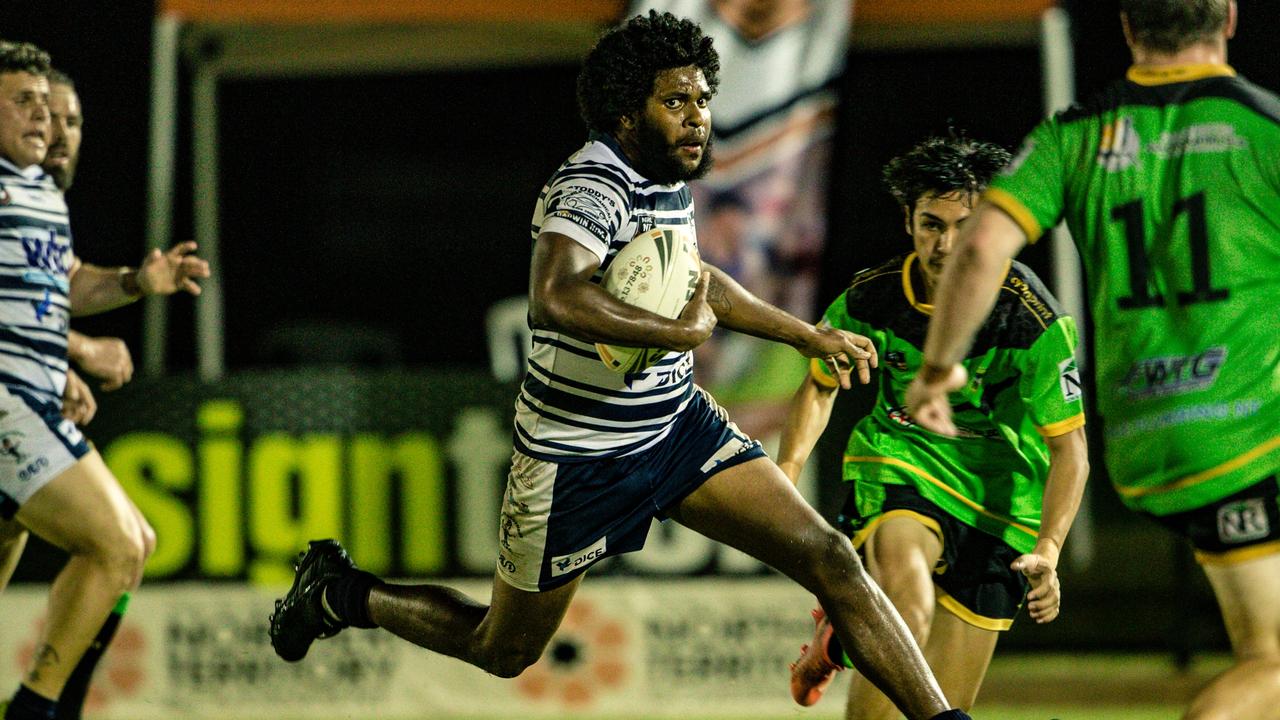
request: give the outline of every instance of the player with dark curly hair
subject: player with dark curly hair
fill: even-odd
[[[578,83],[583,115],[592,132],[587,143],[553,174],[535,204],[529,295],[534,344],[516,407],[513,461],[502,509],[497,566],[490,604],[483,605],[439,585],[389,585],[358,569],[335,541],[315,541],[299,561],[295,583],[272,616],[270,634],[277,653],[286,660],[301,660],[313,640],[350,627],[381,627],[428,649],[458,658],[499,676],[514,677],[538,659],[559,626],[587,569],[602,558],[640,550],[655,518],[670,519],[752,555],[785,573],[821,599],[857,665],[912,719],[966,717],[948,707],[914,640],[886,597],[869,578],[847,538],[822,520],[754,441],[739,430],[710,396],[692,383],[692,351],[719,326],[789,344],[805,356],[825,359],[833,376],[847,386],[852,368],[865,383],[874,360],[868,339],[842,330],[815,327],[759,300],[709,263],[681,315],[673,320],[624,303],[599,285],[616,253],[639,235],[658,228],[695,244],[691,190],[685,185],[709,163],[710,105],[718,63],[716,52],[695,23],[652,12],[605,33],[587,58]],[[614,373],[597,358],[595,342],[669,350],[657,363],[639,372]]]
[[[947,439],[919,427],[903,409],[903,392],[919,368],[924,331],[933,308],[933,290],[957,234],[983,189],[1010,158],[1001,147],[964,138],[929,138],[887,164],[882,177],[901,208],[914,251],[856,275],[848,289],[825,311],[824,325],[870,336],[882,361],[876,403],[850,434],[844,458],[843,478],[852,488],[837,523],[858,547],[872,575],[901,612],[938,677],[947,698],[966,710],[973,705],[1000,631],[1008,629],[1026,594],[1032,619],[1049,622],[1058,614],[1057,558],[1080,501],[1088,471],[1083,412],[1074,361],[1075,327],[1029,268],[1015,262],[1008,268],[997,310],[981,332],[983,349],[965,362],[975,382],[955,398],[960,437]],[[828,421],[839,384],[822,364],[815,364],[794,397],[779,449],[779,466],[794,482]],[[820,608],[816,636],[792,669],[792,695],[802,706],[816,703],[844,662]],[[883,694],[858,675],[848,696],[848,720],[892,720],[898,714]]]

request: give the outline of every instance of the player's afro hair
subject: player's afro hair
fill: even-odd
[[[50,55],[31,43],[0,40],[0,73],[8,73],[25,72],[40,76],[47,76],[50,70]]]
[[[1120,11],[1126,16],[1130,30],[1136,43],[1151,50],[1172,54],[1190,45],[1209,40],[1223,31],[1228,20],[1229,12],[1229,0],[1120,0]]]
[[[882,176],[888,190],[902,206],[913,212],[916,201],[926,194],[945,195],[958,191],[969,193],[981,192],[1010,159],[1010,153],[997,145],[953,136],[949,137],[932,137],[920,143],[907,152],[894,158],[884,167]]]
[[[577,95],[581,116],[589,129],[603,133],[615,132],[621,117],[641,109],[652,90],[657,73],[668,69],[695,66],[701,69],[711,91],[715,91],[718,85],[719,58],[710,37],[705,36],[698,25],[690,20],[678,18],[670,13],[651,10],[647,16],[640,15],[603,34],[587,55],[577,80]]]

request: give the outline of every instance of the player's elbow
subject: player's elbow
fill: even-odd
[[[529,299],[529,318],[532,328],[556,330],[563,328],[567,304],[563,297],[564,293],[553,283],[547,282],[531,285]]]

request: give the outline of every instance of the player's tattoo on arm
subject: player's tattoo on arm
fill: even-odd
[[[732,310],[733,305],[728,295],[727,288],[717,280],[716,276],[713,272],[710,277],[706,298],[708,303],[712,308],[715,313],[719,316],[726,314]]]
[[[44,643],[33,653],[32,667],[28,674],[28,682],[33,683],[38,683],[41,679],[41,672],[58,664],[60,660],[57,652],[49,643]]]

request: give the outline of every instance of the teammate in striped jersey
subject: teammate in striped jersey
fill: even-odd
[[[56,717],[57,700],[68,678],[121,596],[139,583],[151,531],[101,459],[72,421],[60,416],[67,375],[67,325],[71,314],[90,314],[122,305],[144,294],[171,293],[207,273],[207,266],[184,251],[149,256],[141,268],[98,268],[80,264],[73,253],[66,207],[61,191],[38,164],[45,159],[50,137],[48,55],[34,46],[0,41],[0,448],[0,519],[14,521],[71,554],[70,560],[53,583],[47,621],[24,679],[5,711],[5,720]]]
[[[606,33],[588,55],[578,80],[579,104],[592,136],[554,175],[536,201],[529,311],[536,343],[517,405],[514,457],[503,508],[498,564],[489,606],[437,585],[389,585],[356,568],[334,541],[314,541],[300,560],[294,584],[271,618],[270,637],[279,656],[295,662],[304,656],[311,642],[348,626],[384,628],[425,648],[464,660],[498,676],[513,677],[537,660],[557,629],[588,567],[603,557],[641,549],[653,517],[669,518],[763,560],[806,586],[830,611],[842,640],[856,662],[911,719],[955,717],[899,615],[864,571],[848,539],[824,522],[755,443],[737,430],[711,398],[690,383],[690,350],[707,339],[716,325],[792,345],[805,356],[825,359],[834,377],[848,387],[851,366],[866,383],[874,356],[867,339],[845,331],[815,327],[760,301],[709,264],[681,317],[671,320],[622,303],[603,290],[598,282],[613,255],[639,232],[659,227],[694,237],[693,208],[686,183],[709,168],[710,104],[720,63],[710,40],[691,22],[653,11]],[[626,377],[609,373],[591,349],[595,341],[671,350],[659,365]]]
[[[51,69],[49,105],[51,132],[48,150],[42,166],[60,190],[66,194],[73,182],[81,148],[83,120],[80,101],[73,79],[56,69]],[[88,375],[102,380],[101,389],[108,391],[116,389],[131,380],[132,358],[124,341],[113,337],[91,337],[69,329],[67,340],[67,357]],[[114,637],[129,599],[127,592],[117,604],[76,666],[58,698],[57,720],[79,720],[95,668]],[[82,427],[91,421],[96,411],[96,402],[90,388],[72,369],[68,368],[61,415]],[[4,588],[15,569],[27,541],[28,532],[16,521],[0,521],[0,591]],[[144,544],[144,555],[150,556],[155,544],[155,535],[145,519],[140,517]]]
[[[1280,98],[1238,77],[1226,63],[1227,41],[1236,31],[1236,2],[1229,0],[1121,0],[1122,24],[1135,61],[1124,80],[1038,125],[972,217],[942,280],[925,350],[926,365],[907,395],[914,418],[941,430],[952,430],[947,390],[963,382],[959,365],[993,299],[1008,258],[1064,217],[1086,266],[1095,336],[1096,373],[1108,471],[1123,502],[1189,540],[1216,593],[1237,662],[1200,692],[1192,703],[1187,718],[1276,718],[1280,716],[1280,348],[1272,309],[1280,302]]]

